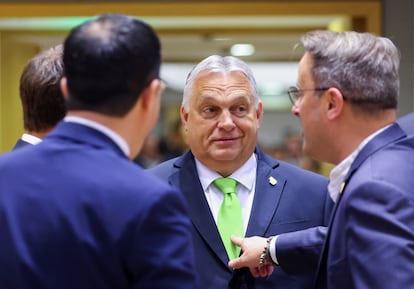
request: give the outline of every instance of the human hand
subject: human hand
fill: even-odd
[[[251,273],[254,277],[269,277],[272,273],[274,269],[274,266],[270,265],[262,265],[258,267],[249,268],[249,269]]]
[[[259,237],[256,236],[252,237],[243,238],[234,236],[231,236],[231,240],[235,245],[240,247],[243,252],[241,256],[235,259],[229,261],[228,266],[232,268],[237,269],[244,267],[249,267],[251,274],[255,277],[265,277],[270,275],[273,271],[274,267],[271,265],[260,265],[260,256],[263,252],[263,250],[267,244],[267,238]]]

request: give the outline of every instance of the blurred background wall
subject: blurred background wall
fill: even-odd
[[[280,158],[290,159],[295,153],[291,151],[294,138],[300,135],[299,121],[290,114],[290,106],[286,92],[287,87],[296,83],[297,63],[303,51],[294,48],[302,34],[309,30],[320,29],[366,31],[391,38],[401,51],[401,89],[398,115],[403,115],[414,110],[414,83],[413,79],[414,49],[414,9],[412,0],[320,1],[281,1],[91,1],[0,1],[0,153],[10,150],[23,131],[21,106],[18,91],[20,73],[25,63],[39,51],[61,42],[72,27],[100,13],[111,12],[130,14],[150,23],[160,35],[163,52],[163,63],[161,76],[169,86],[163,96],[161,117],[145,149],[152,157],[147,161],[144,154],[138,161],[147,167],[164,158],[174,156],[186,148],[180,136],[179,108],[181,101],[181,92],[187,75],[193,65],[211,54],[230,55],[238,56],[250,64],[257,79],[265,110],[264,120],[259,137],[260,145],[269,152]],[[300,159],[293,159],[296,164]]]

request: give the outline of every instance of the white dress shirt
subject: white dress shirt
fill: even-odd
[[[241,167],[228,177],[234,179],[238,182],[236,188],[236,193],[240,201],[242,213],[244,232],[246,232],[254,197],[256,180],[257,162],[255,154],[253,154]],[[200,181],[212,214],[217,225],[218,214],[224,197],[223,194],[213,183],[214,179],[223,177],[216,172],[208,168],[196,159],[196,166]]]

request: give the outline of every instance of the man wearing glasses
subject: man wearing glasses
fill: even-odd
[[[289,95],[293,104],[292,113],[300,119],[303,129],[303,151],[318,160],[337,165],[331,172],[328,191],[336,203],[328,230],[314,229],[279,235],[275,246],[269,247],[263,238],[233,239],[245,253],[229,265],[236,268],[244,266],[266,266],[269,262],[262,262],[275,255],[282,269],[295,269],[291,264],[301,263],[313,254],[315,259],[319,253],[310,244],[319,244],[325,239],[313,288],[319,289],[414,288],[414,275],[411,270],[414,256],[414,136],[408,136],[396,122],[397,100],[399,89],[399,52],[389,39],[366,33],[346,32],[315,31],[305,34],[301,41],[306,51],[299,64],[298,87],[289,88]]]

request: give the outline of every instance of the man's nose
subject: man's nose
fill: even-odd
[[[293,105],[291,109],[292,114],[297,117],[299,117],[299,109],[297,105]]]
[[[219,120],[219,127],[224,128],[230,128],[234,126],[233,117],[230,111],[226,110],[223,110],[220,115]]]

